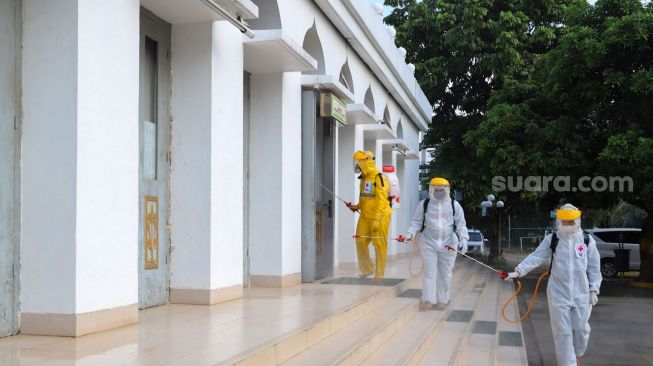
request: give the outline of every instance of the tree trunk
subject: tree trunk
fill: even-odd
[[[653,282],[653,211],[647,211],[648,215],[645,222],[640,239],[640,255],[641,263],[639,281],[646,282]]]

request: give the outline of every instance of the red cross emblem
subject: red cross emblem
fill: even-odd
[[[577,249],[579,252],[583,252],[584,248],[582,245],[579,245]]]

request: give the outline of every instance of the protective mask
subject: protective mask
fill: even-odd
[[[436,190],[434,193],[434,197],[439,200],[441,200],[445,198],[446,194],[447,193],[443,190]]]
[[[570,226],[563,225],[559,225],[558,228],[558,233],[562,236],[568,237],[573,235],[577,233],[579,229],[579,225],[575,224]]]
[[[355,162],[354,165],[354,171],[357,175],[358,174],[362,173],[362,170],[358,164],[358,163]]]

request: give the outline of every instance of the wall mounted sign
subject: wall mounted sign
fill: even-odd
[[[335,119],[343,125],[346,126],[347,124],[347,117],[346,104],[340,100],[334,95],[330,93],[324,93],[320,95],[320,117],[330,117]]]
[[[145,205],[144,216],[145,214],[144,223],[144,239],[145,243],[144,247],[145,269],[159,269],[159,211],[158,196],[145,196],[144,205]]]

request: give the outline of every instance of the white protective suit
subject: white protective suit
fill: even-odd
[[[414,238],[417,234],[417,243],[420,249],[424,265],[424,270],[422,292],[422,301],[434,304],[448,304],[450,300],[450,285],[456,254],[456,252],[447,250],[447,246],[458,248],[459,240],[465,244],[469,239],[468,230],[466,226],[463,209],[458,202],[454,201],[455,209],[455,218],[452,209],[451,198],[447,187],[447,195],[442,199],[438,199],[433,196],[434,190],[430,189],[429,195],[430,199],[425,217],[423,210],[423,200],[418,204],[414,217],[408,230],[409,235]],[[420,233],[424,216],[426,221],[424,231]],[[456,224],[457,236],[453,231],[454,220]]]
[[[598,295],[602,279],[600,268],[600,258],[595,241],[590,237],[587,247],[584,242],[583,233],[580,229],[580,220],[577,221],[577,229],[564,235],[560,232],[547,287],[547,296],[557,360],[560,366],[576,365],[576,357],[582,357],[586,351],[590,332],[589,320],[592,308],[590,301],[590,290]],[[558,234],[549,234],[540,244],[537,249],[522,261],[515,270],[521,277],[541,265],[548,262],[552,252],[550,247],[552,235]],[[562,227],[558,222],[558,228]]]

